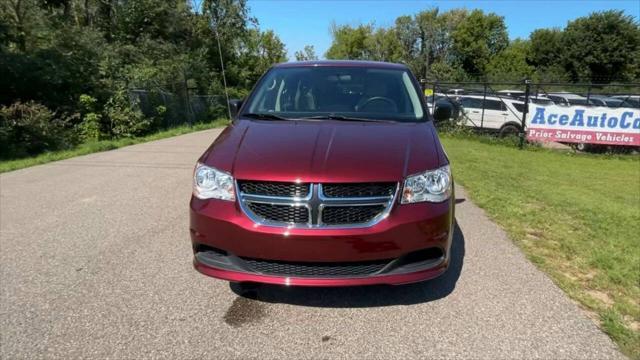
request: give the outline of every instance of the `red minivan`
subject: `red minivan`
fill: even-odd
[[[378,284],[402,284],[427,280],[441,275],[448,268],[454,220],[453,180],[448,160],[439,140],[418,82],[405,65],[379,62],[342,61],[311,61],[279,64],[271,68],[259,81],[245,101],[231,101],[235,119],[202,155],[195,166],[190,211],[190,228],[195,268],[203,274],[233,282],[312,286],[344,286]]]

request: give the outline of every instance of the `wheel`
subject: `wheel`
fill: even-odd
[[[589,144],[583,143],[578,143],[574,146],[577,151],[585,152],[590,150],[590,148]]]
[[[500,137],[516,136],[520,133],[520,129],[518,126],[511,124],[507,124],[509,125],[506,125],[501,128],[499,133]]]

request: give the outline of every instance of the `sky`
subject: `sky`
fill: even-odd
[[[539,28],[559,27],[564,28],[568,21],[587,15],[592,12],[612,9],[623,10],[628,14],[640,20],[640,0],[606,0],[602,1],[584,0],[520,0],[488,0],[472,1],[452,0],[446,1],[366,0],[248,0],[252,15],[258,19],[260,28],[264,30],[272,29],[286,45],[289,58],[293,60],[295,51],[303,49],[305,45],[314,45],[317,54],[321,59],[331,44],[330,26],[333,20],[339,25],[343,24],[358,25],[372,22],[377,26],[387,27],[392,25],[397,17],[403,15],[412,15],[422,10],[438,7],[442,12],[454,8],[481,9],[486,12],[493,12],[504,17],[510,39],[527,38],[532,31]]]

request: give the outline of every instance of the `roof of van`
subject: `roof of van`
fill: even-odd
[[[312,61],[287,62],[274,65],[274,67],[280,68],[301,67],[362,67],[377,68],[400,69],[406,70],[407,66],[403,64],[395,63],[372,61],[346,60],[314,60]]]

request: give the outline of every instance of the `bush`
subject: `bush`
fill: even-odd
[[[144,135],[150,131],[152,127],[152,120],[144,116],[137,106],[132,105],[126,90],[119,90],[108,100],[105,106],[104,112],[110,121],[111,125],[111,130],[114,136],[119,138],[124,137],[134,137]]]
[[[90,95],[82,94],[79,98],[79,107],[83,114],[82,120],[77,127],[79,137],[82,142],[102,140],[103,136],[102,116],[98,109],[98,100]]]
[[[80,123],[79,128],[80,137],[83,142],[97,141],[101,139],[101,115],[96,113],[91,112],[85,115],[82,122]]]
[[[34,155],[46,151],[55,150],[67,147],[71,140],[64,121],[54,117],[54,113],[41,104],[32,101],[25,103],[17,102],[9,106],[1,106],[0,111],[0,158],[17,158]]]

